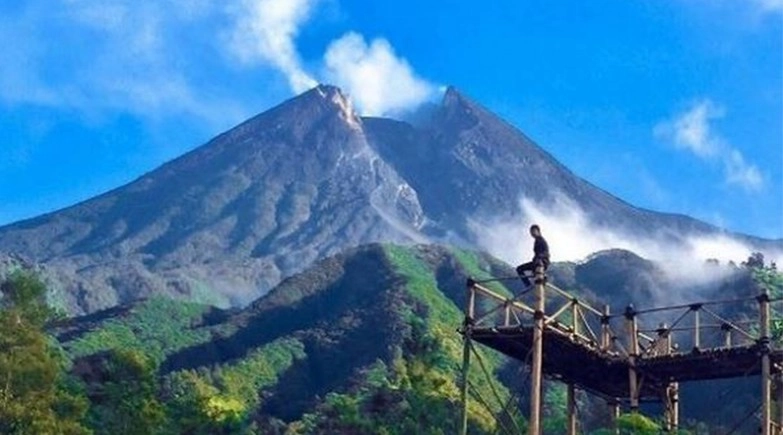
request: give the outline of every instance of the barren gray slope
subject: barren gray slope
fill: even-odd
[[[655,212],[634,207],[577,176],[516,128],[450,87],[440,107],[434,111],[430,121],[416,127],[404,122],[375,118],[365,119],[366,130],[380,153],[416,190],[428,216],[441,227],[470,240],[471,232],[466,226],[467,219],[484,217],[509,218],[519,215],[520,198],[525,198],[548,205],[564,197],[581,209],[594,224],[636,235],[646,235],[652,238],[668,237],[675,239],[685,236],[727,234],[724,230],[687,216]],[[772,241],[736,234],[732,235],[763,247],[783,249],[783,240]]]
[[[0,251],[19,253],[54,270],[72,308],[88,312],[157,292],[183,294],[212,302],[243,303],[258,297],[281,279],[309,265],[313,260],[355,245],[381,240],[404,242],[413,240],[424,217],[414,191],[367,145],[361,124],[338,89],[323,85],[246,122],[193,151],[123,187],[73,207],[0,229]]]

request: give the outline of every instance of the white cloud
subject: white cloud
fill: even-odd
[[[4,47],[4,62],[0,62],[0,102],[13,105],[26,104],[80,112],[87,119],[94,119],[105,113],[129,113],[148,120],[180,115],[192,116],[213,128],[225,127],[247,112],[238,102],[216,95],[193,83],[188,67],[193,60],[191,53],[182,50],[183,39],[190,43],[204,43],[190,38],[196,25],[201,26],[205,21],[196,21],[218,12],[202,0],[146,2],[138,3],[131,0],[108,0],[101,2],[82,0],[59,0],[54,7],[50,1],[32,0],[14,12],[0,15],[0,39],[15,42]]]
[[[318,0],[244,0],[235,12],[236,26],[232,33],[232,48],[235,55],[246,64],[266,64],[278,69],[287,79],[293,93],[300,93],[317,85],[316,77],[322,81],[339,86],[347,92],[360,112],[365,115],[382,115],[405,110],[417,106],[435,94],[436,87],[417,76],[408,62],[396,54],[391,44],[383,38],[377,38],[368,43],[363,36],[355,32],[349,32],[329,44],[322,60],[323,64],[318,76],[308,72],[304,66],[296,46],[295,40],[302,26],[306,24]]]
[[[727,183],[734,184],[755,190],[760,189],[763,185],[763,178],[758,168],[747,163],[741,153],[736,150],[729,150],[724,159],[726,178]]]
[[[672,120],[660,123],[654,127],[654,133],[660,137],[671,138],[677,147],[690,151],[702,158],[710,157],[718,153],[724,146],[721,138],[715,135],[711,130],[709,122],[713,119],[721,119],[726,111],[721,107],[715,105],[709,100],[703,100],[694,105],[691,109],[681,114]]]
[[[760,250],[728,235],[676,235],[664,232],[643,236],[621,229],[597,225],[577,204],[561,193],[552,201],[543,204],[524,198],[520,201],[520,211],[515,217],[504,219],[491,218],[475,220],[468,223],[481,248],[510,264],[519,264],[532,258],[532,242],[528,234],[528,227],[534,223],[539,224],[550,246],[554,261],[581,261],[596,252],[608,249],[625,249],[659,264],[670,279],[675,279],[683,285],[703,284],[726,276],[712,268],[707,270],[706,259],[716,258],[723,264],[733,261],[739,263],[747,259],[751,253]],[[765,258],[783,265],[783,251],[773,252],[766,251]],[[672,296],[692,300],[700,295],[674,295],[667,293],[659,295],[662,301],[672,302]],[[722,273],[730,273],[726,268]]]
[[[233,50],[245,62],[259,62],[268,63],[280,70],[287,78],[291,89],[296,93],[300,93],[317,85],[317,81],[310,76],[303,68],[294,41],[301,27],[307,20],[316,0],[244,0],[241,7],[237,12],[237,26],[233,34]]]
[[[434,94],[436,87],[417,76],[407,61],[397,56],[389,42],[384,39],[375,39],[369,45],[360,34],[349,32],[330,44],[324,57],[326,68],[326,76],[328,80],[345,89],[351,96],[362,113],[368,115],[381,115],[417,106],[428,99]]]
[[[520,214],[512,218],[500,220],[485,219],[469,222],[470,226],[483,248],[507,262],[516,264],[527,260],[533,253],[519,247],[528,240],[528,227],[534,223],[540,225],[552,248],[553,256],[559,261],[579,261],[598,251],[608,249],[625,249],[651,260],[678,265],[671,270],[684,270],[703,263],[706,259],[714,258],[723,262],[734,261],[738,263],[745,260],[756,248],[727,235],[706,236],[700,235],[677,235],[682,238],[677,243],[671,233],[655,234],[651,237],[642,237],[617,228],[608,228],[594,223],[580,207],[563,194],[556,196],[554,200],[544,204],[524,198],[520,201]],[[783,252],[769,253],[770,258],[783,257]]]
[[[762,11],[767,12],[783,12],[783,0],[752,0]]]
[[[707,7],[727,10],[731,14],[730,19],[735,19],[740,18],[744,15],[750,14],[758,16],[763,16],[767,14],[773,15],[783,13],[783,0],[681,0],[683,4],[691,5],[695,5],[700,8]]]
[[[725,114],[725,108],[706,99],[696,103],[689,109],[668,120],[658,123],[653,130],[654,135],[661,140],[671,141],[675,147],[689,151],[698,157],[707,160],[714,160],[721,161],[723,165],[725,180],[727,184],[739,186],[748,190],[758,190],[762,188],[764,183],[763,177],[759,169],[754,165],[747,162],[741,152],[730,145],[724,138],[714,131],[711,122],[723,118]]]

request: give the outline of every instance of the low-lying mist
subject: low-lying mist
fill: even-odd
[[[513,265],[530,260],[532,256],[532,240],[528,234],[530,224],[538,224],[549,244],[553,262],[565,261],[582,262],[593,253],[610,249],[622,249],[630,251],[657,264],[666,276],[661,280],[667,282],[667,289],[662,289],[652,303],[681,302],[707,296],[705,292],[713,284],[723,280],[737,270],[729,265],[731,261],[738,265],[759,249],[728,235],[681,234],[677,239],[669,233],[663,234],[663,230],[645,234],[636,234],[621,228],[611,228],[595,223],[582,208],[564,195],[557,195],[554,201],[544,204],[525,198],[520,199],[518,215],[502,219],[492,218],[472,220],[468,223],[480,247],[495,256]],[[781,264],[783,252],[762,252],[767,260]],[[718,260],[719,266],[707,263],[708,258]],[[678,288],[673,298],[672,286]]]

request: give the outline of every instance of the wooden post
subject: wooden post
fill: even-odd
[[[666,431],[671,432],[677,432],[679,420],[679,385],[675,382],[668,382],[664,388],[663,395],[665,410],[665,417]],[[656,332],[658,336],[658,345],[657,347],[662,355],[670,355],[672,352],[672,336],[667,325],[662,322]]]
[[[467,435],[468,425],[468,378],[470,359],[470,354],[471,338],[473,323],[475,296],[475,292],[474,288],[475,282],[472,278],[468,278],[466,286],[467,290],[465,312],[465,317],[463,327],[463,354],[462,375],[461,396],[462,406],[461,435]]]
[[[677,433],[679,425],[679,384],[675,382],[669,382],[664,389],[665,421],[665,431],[673,433]]]
[[[674,382],[670,384],[669,396],[669,400],[671,404],[671,411],[670,418],[671,432],[677,433],[679,429],[679,383]]]
[[[604,305],[603,315],[601,319],[601,350],[605,352],[609,350],[611,346],[611,333],[609,324],[610,318],[610,305]]]
[[[463,342],[463,353],[462,376],[461,394],[462,408],[461,435],[467,435],[468,425],[468,398],[467,394],[468,390],[468,375],[470,360],[470,350],[471,342],[470,331],[472,327],[468,325],[464,331]]]
[[[639,409],[639,397],[640,395],[638,383],[638,376],[636,368],[636,361],[639,355],[639,345],[638,328],[635,309],[632,304],[626,307],[625,315],[627,323],[627,330],[629,337],[629,355],[628,359],[629,373],[629,388],[630,408],[631,412],[637,412]]]
[[[771,372],[770,349],[770,343],[769,296],[765,289],[764,291],[758,298],[760,313],[760,330],[761,334],[759,342],[760,346],[762,370],[761,376],[762,380],[762,388],[761,392],[762,400],[762,422],[761,435],[772,435],[771,418],[772,405],[771,402]]]
[[[474,287],[476,283],[472,278],[468,278],[467,283],[467,302],[465,310],[466,318],[470,320],[471,324],[474,318],[475,312],[475,291]]]
[[[543,342],[543,335],[545,324],[544,320],[545,300],[545,281],[543,265],[537,262],[535,270],[536,309],[534,315],[535,324],[533,333],[531,375],[531,388],[529,426],[529,435],[541,435],[542,386]]]
[[[700,311],[701,305],[694,305],[690,307],[694,312],[694,333],[693,342],[694,351],[698,351],[700,348]]]
[[[619,429],[619,419],[621,414],[620,405],[620,401],[617,399],[613,399],[608,402],[610,409],[612,422],[612,426],[615,434],[618,435],[620,434]]]
[[[672,431],[676,433],[679,428],[679,383],[674,382],[670,384],[671,388],[669,398],[671,405],[671,421]],[[673,339],[670,332],[667,337],[667,354],[671,354],[673,351]]]
[[[567,430],[568,435],[577,435],[577,426],[576,403],[576,390],[574,384],[567,384],[567,401],[568,423]]]
[[[778,430],[779,434],[783,435],[783,373],[779,373],[776,377],[777,381],[777,410],[778,414],[777,418],[778,426]]]
[[[577,299],[573,299],[571,303],[572,328],[572,338],[576,338],[579,333],[579,311],[578,313],[579,307]]]
[[[732,327],[730,324],[726,323],[722,323],[721,325],[721,329],[724,333],[725,334],[724,339],[724,345],[727,349],[732,347]]]

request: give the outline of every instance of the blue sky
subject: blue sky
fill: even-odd
[[[29,0],[0,3],[0,39],[5,41],[0,66],[0,225],[64,207],[121,185],[319,81],[337,83],[351,94],[360,112],[390,115],[438,97],[443,85],[451,84],[509,120],[579,175],[635,205],[668,212],[689,214],[732,230],[768,237],[783,237],[783,0],[558,1],[497,0],[480,2],[317,0],[248,0],[229,2],[195,0],[134,2],[129,0]]]

